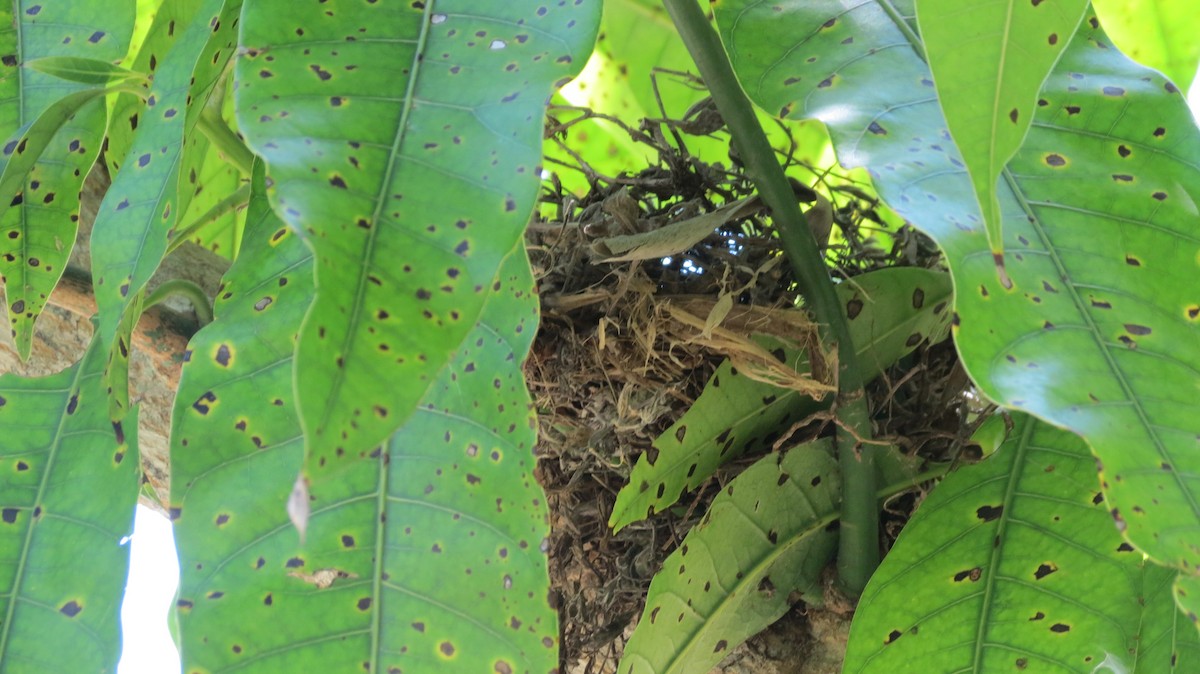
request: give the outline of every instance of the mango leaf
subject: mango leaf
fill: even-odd
[[[15,187],[1,196],[0,233],[0,277],[5,278],[6,303],[18,352],[22,359],[29,357],[36,320],[64,270],[76,237],[80,189],[101,148],[106,120],[105,107],[96,104],[86,105],[76,98],[66,106],[75,115],[41,130],[33,137],[44,151],[25,148],[37,162],[31,168],[14,175]],[[118,61],[127,49],[134,22],[134,3],[87,0],[69,3],[7,3],[0,13],[0,139],[5,139],[4,155],[10,156],[20,143],[13,143],[59,100],[74,95],[86,87],[25,67],[28,62],[46,58],[71,57],[108,61]]]
[[[150,93],[126,159],[99,207],[91,236],[94,286],[99,313],[98,335],[103,342],[111,345],[130,304],[155,271],[166,252],[169,236],[180,213],[186,210],[193,191],[179,184],[195,178],[180,170],[189,163],[182,157],[186,136],[196,124],[207,99],[203,85],[216,80],[234,50],[220,47],[236,42],[236,21],[240,0],[206,0],[189,21],[177,27],[183,34],[158,66]]]
[[[139,36],[133,43],[123,65],[131,70],[153,76],[172,48],[185,34],[183,27],[190,22],[203,0],[138,0],[137,31]],[[123,165],[138,127],[139,116],[145,105],[143,98],[121,97],[111,103],[107,150],[103,153],[111,176],[116,176]]]
[[[621,674],[686,674],[708,671],[736,646],[782,616],[800,597],[819,592],[820,573],[835,551],[837,508],[841,480],[827,440],[821,440],[764,457],[728,484],[714,500],[704,518],[665,561],[648,589],[645,609],[616,670]]]
[[[1087,446],[1079,437],[1018,413],[1006,444],[985,460],[949,475],[924,501],[865,590],[851,631],[844,672],[924,671],[1151,672],[1192,671],[1200,654],[1200,636],[1192,625],[1179,617],[1167,590],[1174,571],[1150,563],[1109,526],[1103,496],[1095,487],[1094,464]],[[1004,423],[995,416],[988,423]]]
[[[628,484],[619,492],[609,523],[615,531],[674,504],[684,493],[704,483],[720,465],[748,451],[767,448],[771,439],[796,422],[829,407],[830,400],[815,400],[792,390],[778,388],[747,377],[726,361],[718,367],[691,408],[653,443],[653,449],[637,459]],[[845,306],[864,375],[871,379],[926,340],[935,343],[944,339],[949,323],[948,307],[953,294],[949,278],[944,273],[914,268],[890,268],[864,274],[838,286],[837,291]],[[782,361],[795,364],[798,372],[808,372],[808,359],[804,351],[773,341],[763,344],[780,352]]]
[[[1190,569],[1200,564],[1200,489],[1188,476],[1200,472],[1200,417],[1193,412],[1200,381],[1200,300],[1196,284],[1195,195],[1200,195],[1200,173],[1191,160],[1200,154],[1200,134],[1178,89],[1157,74],[1130,61],[1109,44],[1093,16],[1085,21],[1045,84],[1028,138],[1004,175],[1000,197],[1012,290],[998,284],[969,179],[947,134],[912,27],[873,2],[846,13],[840,1],[788,2],[784,14],[744,0],[728,0],[715,7],[725,42],[746,91],[763,106],[782,115],[825,119],[843,164],[869,166],[879,192],[898,213],[933,236],[946,253],[956,288],[956,341],[966,369],[987,397],[1083,435],[1102,462],[1106,501],[1131,542],[1162,563]],[[898,3],[900,17],[911,5]]]
[[[1105,31],[1118,48],[1132,59],[1161,72],[1182,89],[1187,89],[1195,78],[1200,57],[1200,43],[1194,37],[1200,30],[1200,16],[1191,0],[1094,0],[1095,10]]]
[[[1182,573],[1176,578],[1173,588],[1174,597],[1181,610],[1185,613],[1188,619],[1194,624],[1200,623],[1200,583],[1200,579],[1196,576]]]
[[[145,75],[104,60],[71,56],[51,56],[25,62],[25,66],[35,71],[73,82],[97,86],[103,86],[124,80],[132,80],[146,81]]]
[[[102,372],[106,355],[95,340],[82,361],[51,377],[28,379],[9,374],[0,377],[0,477],[0,589],[0,661],[5,672],[114,672],[120,652],[119,610],[128,568],[129,549],[124,540],[131,532],[133,513],[138,494],[139,462],[134,435],[136,415],[114,429],[108,415]]]
[[[323,5],[270,0],[247,5],[241,20],[241,53],[236,65],[238,126],[252,148],[267,161],[275,210],[314,249],[318,292],[301,334],[295,365],[309,476],[384,442],[409,415],[475,323],[499,265],[521,236],[537,197],[543,111],[554,83],[577,72],[596,34],[599,2],[546,5],[528,0],[482,5],[464,0],[397,6],[379,2],[332,11]]]
[[[1036,108],[1038,91],[1078,26],[1089,1],[1085,0],[1061,0],[1047,3],[1022,0],[991,1],[917,0],[917,17],[924,48],[946,124],[966,166],[978,202],[997,269],[1006,288],[1011,285],[1005,273],[997,183],[1004,168],[1026,136]]]
[[[260,170],[247,214],[246,241],[217,301],[217,319],[194,337],[177,399],[172,435],[172,506],[182,562],[182,580],[177,607],[185,671],[215,671],[247,665],[258,671],[360,671],[440,672],[445,671],[548,671],[556,664],[557,619],[546,603],[548,584],[543,544],[547,532],[545,500],[532,476],[533,414],[519,369],[535,331],[538,305],[523,247],[506,258],[502,277],[465,349],[445,369],[419,410],[382,451],[314,479],[306,546],[301,546],[284,510],[303,456],[301,430],[292,399],[292,348],[312,292],[311,253],[268,206]]]
[[[26,186],[26,179],[57,133],[65,124],[91,102],[116,90],[92,87],[70,93],[49,105],[29,124],[22,128],[4,144],[2,151],[3,173],[0,177],[0,199],[15,199],[17,207],[23,204],[23,191]]]
[[[221,563],[253,543],[272,552],[270,569],[238,566],[230,571],[242,574],[228,586],[228,597],[211,609],[186,599],[177,605],[182,655],[187,671],[212,657],[208,652],[219,648],[230,654],[228,643],[206,643],[203,624],[206,609],[233,620],[228,610],[262,610],[262,598],[287,581],[286,560],[295,555],[295,543],[283,507],[302,460],[303,450],[293,400],[291,381],[293,342],[312,295],[311,252],[272,212],[266,198],[261,164],[256,189],[247,210],[247,239],[244,253],[226,274],[214,306],[215,320],[191,339],[183,368],[172,421],[171,455],[172,471],[171,510],[182,567],[180,597],[205,597],[201,590]],[[257,652],[250,642],[240,647],[248,658]]]
[[[188,208],[180,220],[180,227],[174,236],[183,237],[187,229],[187,239],[231,260],[235,258],[240,247],[245,223],[246,181],[238,167],[228,159],[216,144],[204,139],[204,154],[194,153],[189,156],[200,160],[194,168],[195,176],[188,181],[193,193]],[[209,104],[211,108],[218,105],[222,112],[224,122],[233,122],[233,95],[226,83],[232,85],[232,71],[214,92]],[[204,137],[193,133],[193,139],[199,140]]]

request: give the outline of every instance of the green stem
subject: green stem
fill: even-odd
[[[843,478],[843,517],[840,535],[838,569],[843,591],[858,596],[879,562],[878,513],[875,497],[876,479],[872,445],[858,443],[854,436],[870,438],[870,421],[856,354],[845,317],[819,249],[798,206],[797,199],[755,115],[753,107],[738,82],[720,40],[696,0],[662,0],[725,121],[749,175],[766,204],[771,208],[786,253],[796,274],[799,289],[818,321],[823,345],[836,345],[839,389],[837,405],[839,424],[835,442]]]
[[[176,296],[183,297],[191,302],[201,326],[211,323],[214,318],[212,304],[201,288],[194,283],[183,279],[172,279],[163,283],[154,290],[144,301],[144,310],[165,301],[169,297]]]
[[[224,156],[230,162],[244,175],[249,176],[251,172],[254,156],[247,146],[229,127],[212,108],[205,108],[202,112],[198,121],[199,128],[209,140]]]
[[[189,240],[197,232],[205,226],[214,222],[221,217],[245,205],[248,201],[250,193],[250,186],[248,182],[213,206],[209,210],[181,229],[176,230],[168,245],[167,254],[171,253],[181,245]]]

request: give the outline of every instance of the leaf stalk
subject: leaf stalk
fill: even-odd
[[[877,481],[872,445],[857,442],[855,437],[870,438],[870,419],[855,349],[849,333],[849,327],[818,246],[800,210],[792,188],[756,118],[752,105],[740,85],[721,42],[696,0],[662,0],[727,125],[747,173],[772,212],[786,254],[796,274],[799,289],[818,322],[822,344],[837,351],[838,394],[836,408],[839,422],[834,443],[843,479],[842,520],[839,543],[838,572],[843,592],[858,597],[879,563]]]

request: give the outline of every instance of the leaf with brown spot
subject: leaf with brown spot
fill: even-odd
[[[424,651],[453,658],[454,666],[488,672],[496,661],[523,663],[532,671],[549,671],[556,663],[557,617],[547,602],[549,587],[543,543],[548,536],[546,497],[532,476],[534,435],[533,411],[520,369],[535,332],[538,308],[533,279],[523,246],[505,256],[493,291],[466,342],[437,377],[418,410],[385,445],[385,451],[370,451],[335,474],[319,473],[300,492],[308,511],[303,545],[285,507],[302,464],[301,428],[293,405],[291,347],[312,294],[309,251],[298,236],[271,240],[280,223],[268,207],[261,170],[256,174],[242,254],[224,279],[231,298],[217,301],[215,320],[191,340],[196,353],[211,353],[225,342],[239,347],[227,370],[211,359],[194,357],[185,366],[179,401],[213,390],[221,401],[205,418],[177,409],[172,446],[174,507],[181,513],[175,523],[182,564],[181,596],[206,596],[215,589],[225,596],[178,613],[185,670],[220,671],[252,657],[262,670],[286,669],[297,658],[335,670],[361,671],[362,663],[375,663],[376,671],[412,667],[398,653],[417,636]],[[280,289],[270,312],[255,311],[260,286]],[[218,512],[232,513],[229,525],[219,529],[211,525]],[[230,481],[249,486],[231,497]],[[443,642],[454,646],[450,656],[438,649]],[[281,288],[275,281],[284,275],[293,280]],[[262,449],[247,435],[262,434]],[[424,634],[413,630],[413,622],[427,626]]]
[[[836,533],[827,527],[836,520],[840,486],[838,471],[827,440],[822,440],[763,458],[732,481],[733,494],[723,490],[713,501],[703,523],[691,529],[678,549],[662,563],[665,569],[681,568],[680,573],[657,574],[648,590],[643,616],[630,639],[616,671],[626,674],[689,674],[709,671],[733,648],[783,615],[798,596],[819,597],[821,571],[835,552]],[[654,620],[660,612],[673,616],[683,614],[682,620]],[[686,569],[682,563],[684,551],[689,551]],[[775,532],[775,540],[769,539],[767,531]],[[738,554],[728,554],[734,545]]]
[[[0,232],[18,232],[18,238],[0,237],[0,276],[4,276],[8,308],[23,301],[24,311],[8,311],[19,355],[24,359],[30,356],[35,322],[65,268],[75,241],[80,204],[79,195],[84,179],[100,151],[107,118],[105,107],[94,99],[104,90],[64,79],[28,66],[51,59],[73,58],[110,63],[123,57],[133,32],[134,10],[132,3],[113,3],[102,0],[85,0],[74,4],[44,2],[39,12],[12,11],[24,5],[9,3],[0,13],[6,31],[0,37],[0,54],[14,54],[21,67],[0,81],[0,142],[3,146],[0,204],[5,204],[0,218]],[[108,37],[99,43],[88,42],[86,37],[99,29]],[[34,251],[42,263],[36,268],[25,263]]]
[[[224,49],[224,60],[213,61],[211,54],[230,39],[231,29],[214,34],[209,23],[217,19],[230,28],[240,9],[240,0],[204,0],[195,4],[187,22],[181,22],[179,39],[159,64],[138,128],[123,158],[125,169],[117,172],[97,211],[91,243],[94,286],[99,315],[97,334],[106,345],[111,345],[126,315],[139,309],[131,306],[166,254],[170,235],[181,212],[186,211],[194,190],[180,177],[182,169],[195,160],[185,136],[193,130],[215,82],[233,50]],[[154,112],[170,108],[188,112],[168,117]],[[144,168],[138,168],[139,158],[150,156]],[[118,150],[110,143],[110,153]]]
[[[239,132],[268,165],[278,214],[313,247],[319,291],[303,326],[296,355],[296,378],[306,445],[306,474],[313,478],[354,460],[384,441],[411,416],[418,403],[475,323],[487,298],[473,288],[486,286],[524,231],[538,193],[544,105],[556,82],[579,72],[594,41],[600,12],[599,2],[543,4],[527,1],[481,4],[468,2],[363,3],[332,10],[322,3],[297,4],[288,0],[266,0],[247,5],[240,26],[241,45],[236,66]],[[415,299],[418,288],[444,288],[425,301]],[[354,414],[377,405],[392,412],[386,416]],[[364,217],[372,227],[343,226]],[[269,60],[272,78],[258,76]],[[375,319],[381,307],[395,320]],[[430,141],[440,145],[436,153],[422,149]],[[343,103],[333,108],[327,101],[336,94]],[[515,60],[522,67],[510,72],[504,67]],[[460,271],[457,278],[446,280],[450,268]]]
[[[1121,536],[1111,527],[1108,511],[1092,502],[1096,466],[1086,444],[1077,437],[1022,414],[1015,414],[1008,440],[981,462],[963,466],[945,478],[921,504],[865,590],[851,629],[844,672],[935,671],[1011,671],[1016,656],[1035,662],[1108,663],[1113,671],[1187,671],[1200,655],[1200,632],[1177,618],[1169,588],[1175,572],[1120,550]],[[1003,432],[1004,420],[993,416],[980,431],[986,435]],[[1177,669],[1169,666],[1173,646],[1190,664]],[[994,517],[975,519],[975,511],[993,513]],[[885,644],[893,629],[904,635]]]
[[[971,180],[955,150],[941,143],[946,124],[937,103],[912,83],[929,76],[919,35],[885,6],[867,3],[846,14],[842,3],[829,0],[794,3],[783,16],[752,0],[724,0],[713,7],[735,69],[749,96],[767,110],[791,106],[793,118],[826,118],[842,164],[867,167],[882,198],[905,219],[937,239],[959,289],[989,288],[989,295],[965,291],[956,296],[956,345],[966,370],[986,397],[1082,435],[1105,465],[1106,482],[1104,499],[1121,513],[1129,540],[1160,563],[1191,572],[1200,565],[1200,482],[1181,477],[1200,473],[1200,415],[1195,414],[1195,392],[1200,389],[1200,357],[1195,322],[1186,319],[1185,308],[1196,304],[1196,223],[1200,190],[1200,132],[1185,101],[1160,74],[1135,63],[1115,48],[1091,15],[1072,36],[1039,94],[1048,104],[1037,109],[1023,145],[1004,171],[998,187],[1013,290],[1002,289],[991,266]],[[856,37],[852,46],[815,38],[810,46],[826,56],[816,64],[806,64],[795,42],[836,14],[839,30]],[[840,87],[821,91],[811,85],[785,85],[787,77],[819,78],[831,62],[855,64]],[[904,131],[876,138],[865,130],[876,119]],[[1152,334],[1135,339],[1124,331],[1125,323],[1151,328]],[[1135,183],[1113,182],[1113,174],[1133,175]],[[1164,460],[1176,468],[1169,474],[1155,469]],[[1105,95],[1105,86],[1124,90],[1121,96]],[[1040,293],[1046,281],[1061,292]],[[1069,115],[1068,105],[1079,106],[1081,114]],[[1039,11],[1059,3],[1042,2]]]
[[[916,0],[916,13],[925,53],[947,126],[965,164],[1003,284],[1010,287],[1003,265],[1002,217],[996,188],[1004,167],[1021,146],[1033,120],[1039,90],[1066,47],[1066,41],[1056,36],[1074,34],[1088,6],[1088,0],[1058,0],[1046,4],[1024,0],[987,1],[971,0]]]
[[[0,524],[0,554],[5,560],[0,595],[0,662],[12,670],[68,672],[115,672],[120,652],[119,610],[128,569],[129,547],[116,544],[131,532],[133,511],[138,497],[140,471],[136,443],[131,431],[119,445],[110,421],[103,372],[106,354],[94,340],[82,361],[57,374],[29,380],[9,373],[0,377],[0,428],[9,429],[0,441],[0,463],[11,466],[21,460],[25,469],[0,471],[0,501],[4,506]],[[127,417],[130,429],[137,427],[136,412]],[[112,457],[120,452],[127,460],[114,461]]]

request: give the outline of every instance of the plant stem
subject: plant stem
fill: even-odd
[[[145,299],[143,308],[147,309],[162,302],[172,296],[180,296],[189,300],[194,309],[201,327],[212,322],[214,316],[211,302],[200,287],[189,281],[182,279],[172,279],[161,284]]]
[[[796,196],[755,116],[754,110],[736,78],[720,39],[711,26],[696,0],[662,0],[727,125],[747,171],[765,203],[771,208],[785,252],[795,271],[800,292],[817,317],[822,343],[836,349],[839,387],[837,409],[839,424],[835,440],[844,485],[838,568],[842,589],[853,596],[859,595],[879,562],[876,480],[872,445],[858,443],[854,437],[870,438],[870,421],[856,354],[845,317],[819,249],[799,209]]]
[[[184,227],[174,233],[168,245],[167,254],[171,253],[184,243],[205,226],[214,222],[223,216],[245,206],[248,201],[250,193],[250,187],[248,182],[213,206],[206,212]]]
[[[250,176],[254,155],[245,144],[229,127],[212,108],[205,108],[201,113],[198,123],[200,130],[223,155],[232,164],[245,176]]]

